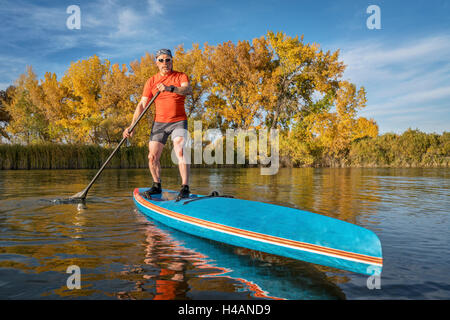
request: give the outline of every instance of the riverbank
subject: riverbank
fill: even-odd
[[[113,149],[92,145],[56,144],[35,144],[26,146],[16,144],[8,145],[4,144],[0,146],[0,169],[4,170],[11,169],[92,169],[99,168],[107,158]],[[122,147],[111,160],[107,168],[141,168],[148,167],[147,152],[147,148],[143,147],[133,147]],[[168,162],[165,155],[160,160],[165,163]]]
[[[295,161],[287,154],[280,150],[280,157],[279,161],[280,167],[377,167],[407,167],[442,168],[450,167],[450,133],[446,133],[433,140],[431,135],[425,135],[427,139],[422,141],[392,134],[386,134],[376,138],[364,139],[354,142],[346,154],[337,158],[333,158],[323,153],[311,162],[307,164]],[[0,170],[57,169],[99,169],[114,149],[96,145],[52,144],[24,144],[0,144]],[[117,169],[148,168],[148,151],[147,146],[123,146],[111,160],[107,167]],[[191,159],[192,167],[207,167],[211,168],[222,167],[254,167],[258,165],[250,165],[247,156],[244,164],[223,165],[219,164],[197,164]],[[167,146],[163,151],[160,162],[163,169],[177,166],[171,159],[171,147]],[[190,156],[194,156],[193,151]]]
[[[45,169],[99,169],[114,149],[93,145],[57,144],[34,144],[30,145],[8,144],[0,144],[0,170],[22,170]],[[106,168],[115,169],[127,169],[148,168],[148,148],[145,146],[131,146],[120,148],[111,160]],[[178,166],[171,160],[171,146],[164,148],[160,160],[161,168],[170,168]],[[214,164],[210,165],[204,163],[200,164],[193,164],[190,166],[199,168],[206,167],[210,168],[223,167],[257,167],[254,165],[247,165],[243,164],[227,165]]]

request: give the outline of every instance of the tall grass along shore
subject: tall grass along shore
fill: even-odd
[[[280,165],[286,167],[302,167],[306,166],[315,167],[449,167],[450,161],[450,132],[445,132],[441,135],[424,133],[417,130],[407,130],[401,135],[388,133],[375,137],[368,137],[353,142],[346,152],[332,158],[323,150],[315,150],[313,159],[308,164],[292,161],[288,154],[280,152]],[[114,149],[96,145],[62,144],[39,143],[26,145],[14,144],[0,144],[0,169],[95,169],[100,167]],[[148,150],[146,146],[130,146],[121,148],[108,165],[108,168],[148,168]],[[160,162],[162,167],[176,167],[171,158],[171,148],[169,144],[163,151]],[[212,167],[225,166],[216,164],[210,165],[202,164],[191,165],[197,167]],[[236,164],[231,166],[242,167],[250,166],[247,155],[245,165]]]

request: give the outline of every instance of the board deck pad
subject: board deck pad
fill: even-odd
[[[163,190],[162,194],[152,196],[149,200],[141,194],[150,188],[136,188],[133,193],[133,198],[139,211],[153,219],[178,230],[201,237],[229,244],[318,264],[368,275],[380,275],[382,268],[382,255],[381,244],[375,233],[362,227],[343,221],[322,215],[302,210],[254,201],[221,197],[210,197],[193,194],[188,198],[176,201],[177,192],[169,190]]]

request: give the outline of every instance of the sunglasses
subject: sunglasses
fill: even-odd
[[[171,62],[172,59],[171,58],[168,58],[164,59],[157,59],[158,61],[162,63],[163,62]]]

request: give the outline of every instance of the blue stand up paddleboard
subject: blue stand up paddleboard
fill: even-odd
[[[382,268],[382,255],[381,244],[378,238],[372,231],[350,223],[322,215],[296,209],[266,203],[218,196],[217,192],[209,196],[191,194],[187,199],[176,200],[177,191],[163,190],[163,194],[153,195],[149,200],[141,194],[149,188],[136,188],[133,193],[133,198],[139,211],[153,219],[178,230],[197,236],[225,243],[317,264],[369,275],[380,275]]]

